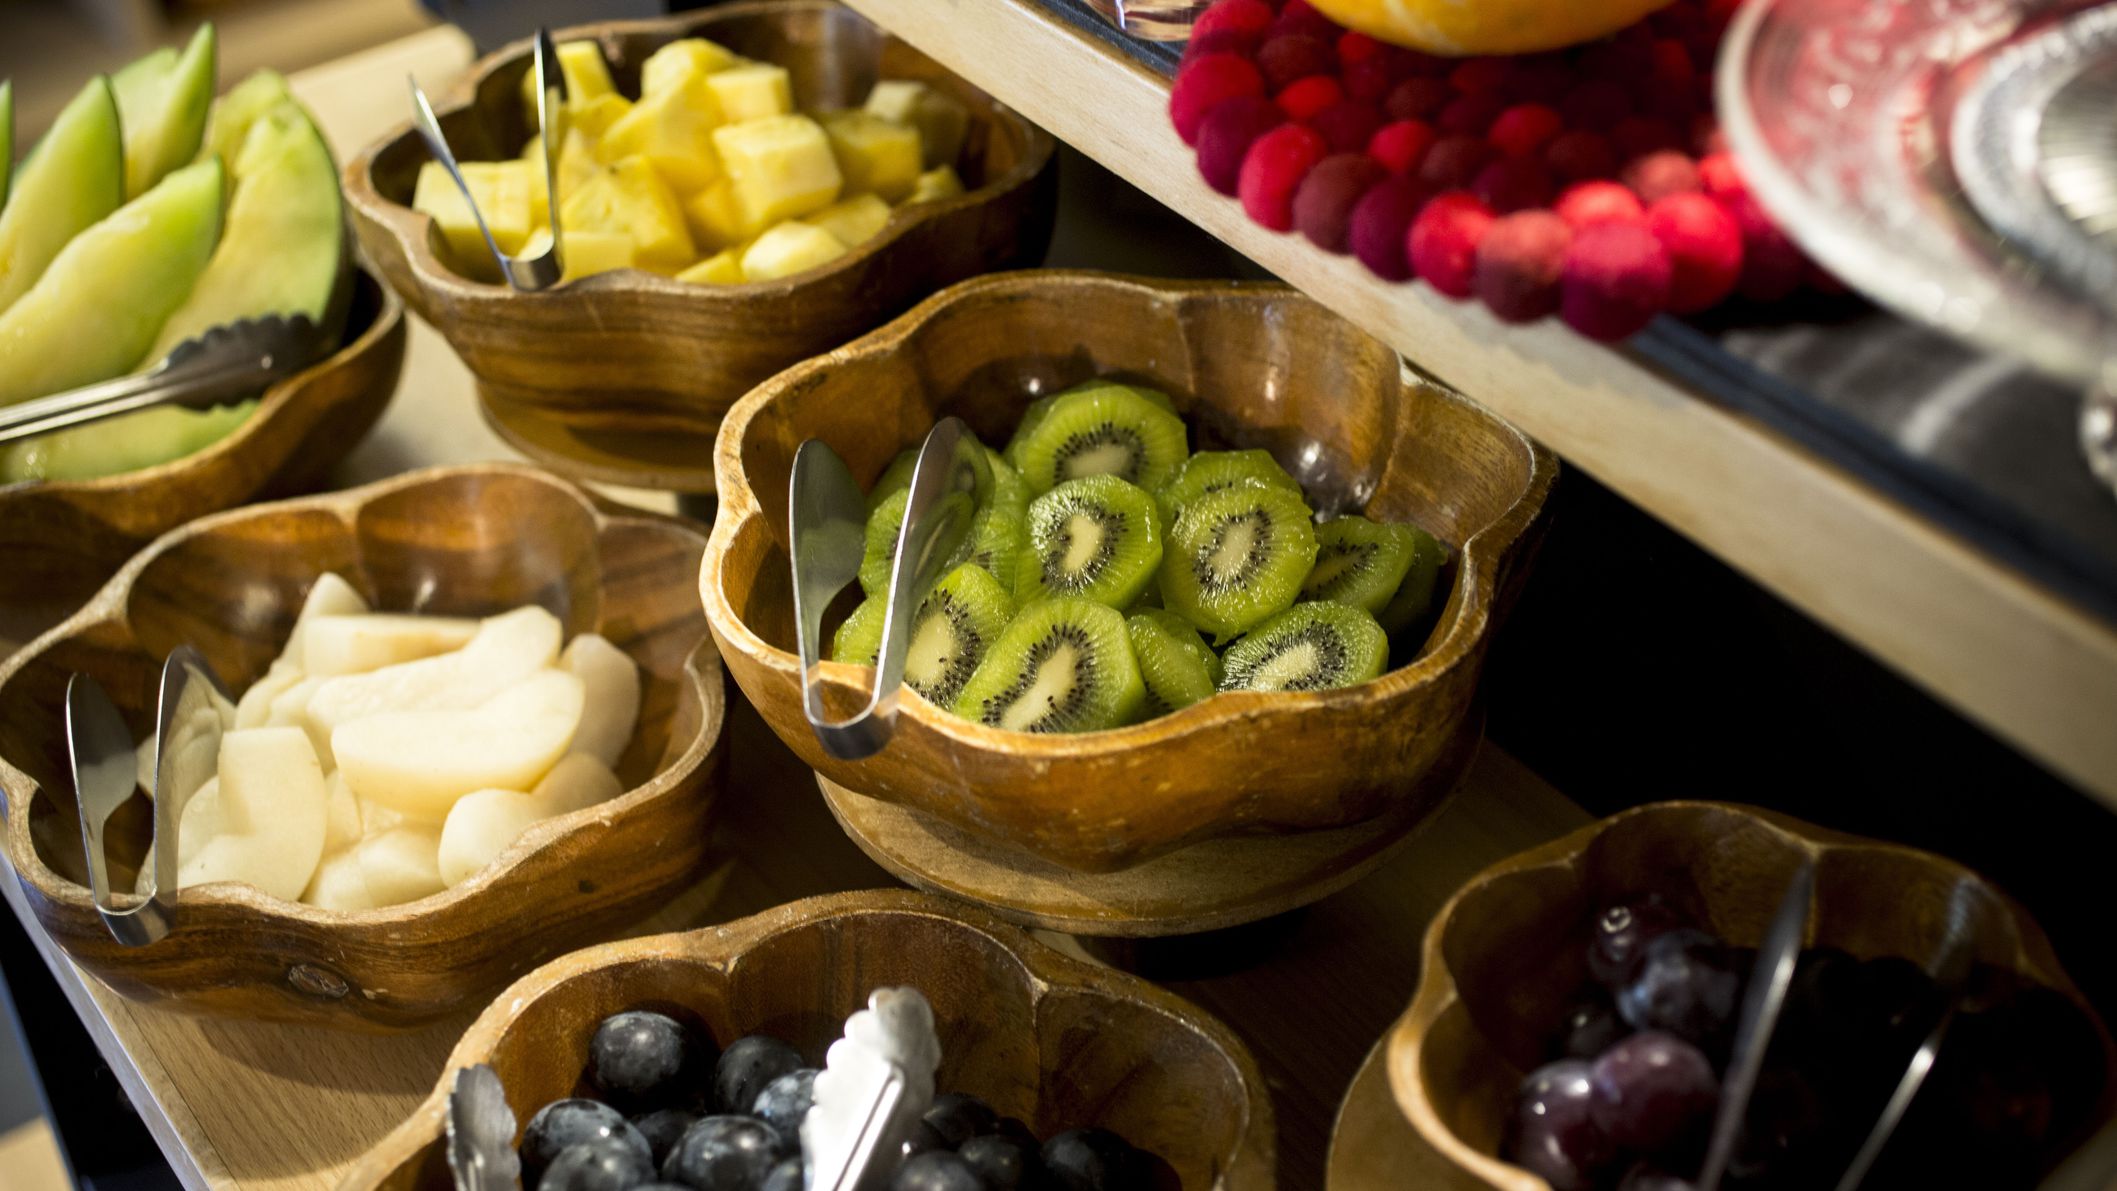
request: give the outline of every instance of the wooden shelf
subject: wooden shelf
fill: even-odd
[[[1554,324],[1506,327],[1473,304],[1455,304],[1422,287],[1381,283],[1350,258],[1329,256],[1298,237],[1273,233],[1246,220],[1238,204],[1207,188],[1166,118],[1167,81],[1026,0],[847,0],[848,4],[985,89],[1232,247],[1396,347],[1412,362],[1514,422],[1577,466],[2071,782],[2117,807],[2117,732],[2110,731],[2110,709],[2117,706],[2117,631],[1754,420],[1714,402],[1630,354],[1595,345]]]

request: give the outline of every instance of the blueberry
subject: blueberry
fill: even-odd
[[[985,1186],[973,1168],[959,1155],[941,1149],[916,1155],[898,1168],[890,1184],[891,1191],[985,1191]]]
[[[692,1059],[696,1046],[690,1031],[669,1016],[649,1011],[629,1011],[611,1015],[598,1026],[591,1041],[589,1080],[608,1102],[637,1110],[669,1106],[692,1094],[697,1064]]]
[[[631,1123],[648,1142],[653,1163],[658,1168],[684,1132],[698,1119],[698,1115],[683,1109],[661,1109],[632,1118]]]
[[[643,1161],[651,1161],[651,1151],[646,1140],[615,1110],[600,1102],[586,1099],[561,1099],[547,1104],[532,1117],[526,1128],[521,1148],[525,1184],[534,1188],[545,1169],[561,1151],[571,1146],[592,1140],[613,1139],[634,1147]]]
[[[1051,1138],[1042,1148],[1043,1162],[1060,1191],[1130,1191],[1148,1186],[1147,1167],[1139,1152],[1114,1133],[1100,1128],[1068,1130]]]
[[[742,1116],[720,1115],[704,1117],[688,1128],[661,1166],[663,1180],[685,1183],[702,1191],[758,1191],[773,1166],[789,1153],[781,1136],[759,1119]]]
[[[976,1096],[959,1093],[950,1093],[935,1097],[922,1119],[941,1136],[945,1148],[954,1149],[973,1137],[993,1132],[997,1126],[997,1114]]]
[[[796,1156],[782,1159],[770,1169],[759,1191],[805,1191],[804,1167],[802,1157]]]
[[[1033,1145],[1026,1146],[1009,1137],[997,1133],[970,1138],[961,1145],[957,1154],[979,1177],[987,1191],[1016,1191],[1027,1186],[1040,1161]]]
[[[652,1177],[653,1171],[647,1160],[634,1147],[614,1138],[602,1138],[571,1145],[561,1150],[544,1170],[538,1185],[544,1191],[627,1191]]]
[[[719,1056],[713,1083],[716,1107],[721,1113],[744,1114],[750,1111],[760,1093],[776,1079],[805,1067],[800,1055],[784,1041],[760,1035],[751,1035],[735,1041]]]
[[[769,1124],[792,1144],[799,1146],[801,1124],[813,1103],[817,1069],[804,1068],[776,1078],[757,1096],[751,1108],[752,1114]]]

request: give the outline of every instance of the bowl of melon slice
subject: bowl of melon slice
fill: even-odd
[[[464,169],[465,187],[503,253],[537,253],[556,233],[565,278],[547,290],[523,293],[504,283],[468,200],[408,123],[349,162],[344,180],[360,239],[391,285],[450,341],[476,378],[484,413],[499,432],[538,461],[583,478],[686,491],[712,491],[711,440],[725,411],[747,390],[783,368],[870,331],[938,288],[982,272],[1041,260],[1056,212],[1052,138],[918,52],[831,0],[745,0],[666,19],[598,24],[553,32],[568,95],[553,132],[556,198],[549,192],[527,40],[480,60],[435,107],[443,131]]]
[[[722,752],[723,675],[692,586],[705,541],[683,522],[611,506],[535,468],[487,464],[414,473],[367,487],[212,515],[159,539],[126,565],[82,610],[0,665],[0,787],[6,795],[5,845],[13,873],[46,930],[75,960],[125,995],[199,1012],[372,1028],[415,1026],[478,998],[593,932],[646,917],[699,875]],[[110,819],[104,843],[111,888],[153,894],[149,845],[176,849],[170,933],[143,948],[117,945],[92,906],[64,730],[64,689],[75,673],[96,679],[122,711],[139,746],[137,791]],[[155,711],[161,661],[182,644],[198,649],[227,688],[216,702],[215,761],[204,781],[159,789]],[[154,841],[159,798],[173,799],[174,840]]]
[[[302,372],[245,399],[204,411],[162,406],[0,446],[0,553],[17,562],[0,575],[0,636],[21,637],[79,603],[146,541],[192,518],[263,496],[291,494],[310,486],[378,420],[397,384],[404,335],[400,303],[352,260],[334,162],[318,129],[278,75],[260,71],[217,97],[216,40],[208,24],[180,51],[169,47],[82,86],[35,146],[15,158],[7,88],[0,86],[0,403],[9,405],[152,369],[177,346],[222,324],[268,315],[302,315],[325,328],[324,356]]]

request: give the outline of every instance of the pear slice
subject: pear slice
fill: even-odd
[[[298,727],[308,736],[311,746],[326,773],[336,769],[336,762],[330,746],[331,736],[315,724],[307,713],[316,695],[329,679],[305,674],[272,700],[264,720],[265,727]]]
[[[125,195],[129,199],[146,193],[171,171],[192,160],[199,150],[216,83],[217,37],[210,21],[200,27],[180,56],[173,48],[162,48],[137,60],[111,75],[110,84],[118,106],[123,132],[125,167]]]
[[[332,752],[355,795],[400,810],[410,817],[436,822],[445,818],[456,799],[473,791],[490,788],[520,790],[534,785],[564,755],[579,723],[583,704],[583,684],[571,674],[549,669],[508,687],[483,705],[470,710],[399,711],[369,716],[341,725],[331,734]]]
[[[580,679],[585,689],[584,711],[569,751],[589,754],[613,770],[630,742],[636,726],[641,699],[638,667],[629,656],[598,634],[582,634],[569,643],[559,660],[560,668]]]
[[[308,715],[316,729],[329,736],[345,725],[376,714],[471,709],[552,664],[564,630],[556,618],[539,607],[527,606],[484,620],[470,642],[454,652],[390,666],[364,674],[339,676],[328,680],[310,702]]]
[[[326,854],[338,852],[360,842],[365,832],[360,804],[346,783],[342,773],[332,772],[326,780],[326,825],[324,849]]]
[[[297,669],[305,671],[309,670],[304,647],[306,627],[316,619],[328,616],[349,616],[369,613],[370,606],[362,595],[346,580],[335,572],[326,572],[315,581],[305,595],[303,603],[281,657]]]
[[[470,619],[373,613],[367,614],[322,616],[309,621],[303,640],[305,668],[313,676],[330,676],[361,673],[458,650],[468,644],[479,629],[479,622]]]
[[[439,831],[426,825],[404,825],[371,835],[361,843],[355,853],[373,906],[385,907],[417,900],[446,889],[438,868]]]
[[[326,829],[326,786],[324,776],[306,736],[296,728],[267,728],[233,731],[222,737],[219,776],[214,802],[220,827],[180,866],[179,881],[182,888],[226,880],[247,882],[271,897],[294,901],[306,888],[322,856]],[[188,813],[203,798],[203,791],[186,808]],[[183,829],[180,825],[179,854],[183,856]]]
[[[107,79],[97,76],[72,99],[17,172],[7,206],[0,210],[0,312],[5,312],[42,277],[50,264],[76,235],[116,210],[124,199],[123,148],[117,105]]]
[[[481,789],[462,796],[450,809],[440,835],[437,857],[439,876],[452,888],[488,865],[532,825],[547,817],[532,795],[504,789]]]
[[[622,784],[609,767],[593,755],[583,752],[573,752],[562,758],[531,791],[530,796],[545,817],[565,814],[607,801],[623,793]]]
[[[206,842],[220,832],[219,795],[219,782],[217,776],[204,782],[179,812],[177,840],[179,870],[202,850]],[[149,895],[148,887],[153,877],[153,865],[143,863],[136,878],[135,893],[143,897]]]
[[[357,844],[325,855],[301,898],[303,902],[328,910],[351,912],[375,908],[375,903],[368,887]]]

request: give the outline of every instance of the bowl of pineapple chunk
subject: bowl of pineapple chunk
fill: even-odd
[[[466,200],[409,123],[347,164],[344,181],[361,240],[391,285],[446,336],[475,375],[489,421],[536,458],[574,474],[680,490],[711,491],[710,442],[727,407],[771,374],[868,332],[936,289],[982,272],[1040,260],[1056,212],[1051,137],[863,18],[827,0],[758,0],[663,20],[584,26],[554,33],[567,90],[553,167],[563,280],[548,290],[521,293],[504,283]],[[533,253],[549,242],[554,224],[526,40],[478,62],[435,109],[500,250]]]
[[[597,931],[645,917],[701,871],[720,762],[725,680],[692,586],[705,541],[683,522],[617,509],[535,468],[494,464],[416,472],[365,488],[213,515],[160,538],[132,560],[81,611],[0,665],[0,787],[6,794],[5,846],[11,867],[47,932],[80,964],[124,994],[198,1012],[371,1028],[415,1026],[459,1007]],[[64,729],[65,687],[75,673],[94,678],[118,705],[140,746],[137,791],[110,819],[104,845],[113,888],[144,894],[157,797],[174,797],[177,880],[169,935],[143,948],[117,945],[91,903]],[[211,774],[197,786],[158,790],[154,712],[162,659],[184,644],[198,648],[227,687],[210,737],[172,733],[165,748],[213,748]]]

